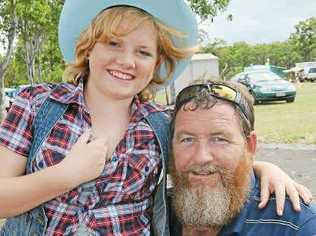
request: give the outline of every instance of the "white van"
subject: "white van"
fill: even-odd
[[[306,70],[306,74],[305,79],[310,81],[312,82],[316,81],[316,67],[310,67]]]

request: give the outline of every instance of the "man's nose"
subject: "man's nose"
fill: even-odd
[[[193,158],[194,158],[194,162],[197,164],[202,164],[213,161],[214,160],[213,155],[206,141],[200,141],[197,146],[196,151]]]

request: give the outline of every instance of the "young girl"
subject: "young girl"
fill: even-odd
[[[63,9],[60,26],[60,45],[65,58],[70,63],[65,72],[65,78],[70,82],[53,85],[44,84],[28,88],[21,92],[0,127],[0,218],[9,218],[0,235],[149,235],[152,229],[159,226],[152,222],[153,208],[153,195],[156,190],[162,168],[161,149],[156,134],[145,118],[154,113],[161,113],[167,116],[165,109],[148,101],[152,97],[156,86],[166,82],[180,73],[195,50],[196,36],[196,23],[193,15],[182,0],[166,0],[154,1],[146,0],[104,1],[67,0]],[[33,150],[38,137],[34,123],[38,114],[47,100],[65,107],[65,111],[56,122],[37,150]],[[260,174],[263,170],[270,173],[263,176],[263,180],[270,176],[286,176],[278,182],[279,177],[272,179],[270,189],[278,184],[282,201],[282,187],[286,182],[290,188],[295,188],[290,179],[275,167],[268,164],[260,164],[256,170]],[[41,121],[43,127],[50,125],[52,112],[48,118]],[[297,197],[296,189],[289,193]],[[165,230],[162,234],[169,234]]]

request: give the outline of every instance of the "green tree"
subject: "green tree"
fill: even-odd
[[[5,80],[5,87],[16,87],[19,85],[28,84],[27,69],[27,68],[24,57],[25,51],[24,53],[25,49],[23,43],[24,42],[18,41],[16,47],[15,53],[13,57],[6,73]]]
[[[295,50],[295,46],[290,42],[288,41],[284,41],[286,42],[275,42],[268,45],[266,45],[266,58],[270,58],[270,64],[275,65],[279,65],[284,67],[289,68],[295,65],[295,63],[301,60],[301,57],[299,53]]]
[[[228,79],[235,74],[241,71],[244,67],[254,63],[255,55],[253,47],[244,42],[238,42],[228,47],[225,42],[221,40],[217,39],[215,41],[207,45],[202,51],[208,53],[212,53],[219,58],[219,63],[221,78],[225,80]]]
[[[304,21],[299,22],[295,27],[296,32],[291,35],[290,39],[302,58],[303,61],[307,61],[316,60],[316,17],[312,17]]]
[[[220,12],[221,12],[225,11],[230,1],[231,0],[216,0],[212,1],[208,0],[187,0],[192,10],[200,17],[201,21],[203,21],[210,18],[213,20],[214,17]],[[175,86],[173,81],[170,86],[170,96],[168,96],[167,92],[166,95],[167,99],[165,99],[171,103],[169,104],[174,104],[175,100]],[[203,31],[199,31],[199,37],[200,41],[204,41],[204,39],[208,38],[207,36],[207,32]],[[231,14],[229,17],[231,21]]]
[[[219,63],[221,75],[222,79],[228,79],[237,73],[241,72],[246,66],[253,64],[257,64],[262,65],[266,63],[268,59],[272,65],[276,65],[288,68],[294,66],[296,62],[301,60],[301,56],[297,51],[295,47],[290,41],[280,42],[275,42],[268,44],[263,44],[251,45],[244,42],[239,42],[232,45],[227,45],[224,41],[216,39],[214,42],[208,44],[202,51],[208,53],[212,53],[219,58]]]
[[[57,54],[52,52],[52,49],[57,49],[57,29],[58,19],[61,9],[61,3],[59,2],[43,0],[30,1],[26,0],[21,0],[18,6],[19,25],[20,39],[23,43],[24,47],[24,57],[27,68],[27,72],[29,83],[33,83],[36,77],[37,82],[42,81],[43,69],[45,66],[46,59],[51,59],[50,55],[48,56],[43,56],[43,53],[49,52],[52,53],[52,58]],[[52,70],[52,65],[48,64]],[[55,61],[60,63],[60,60]]]
[[[188,0],[189,3],[192,9],[201,19],[202,20],[215,17],[219,12],[225,11],[230,1],[231,0],[216,0],[212,1],[208,0]]]
[[[63,59],[58,46],[58,23],[59,17],[62,7],[63,1],[56,2],[54,1],[48,4],[50,9],[50,26],[48,29],[49,34],[47,34],[43,43],[36,62],[37,68],[37,77],[39,82],[60,82],[62,77],[62,73],[64,69],[64,64]]]
[[[54,82],[61,81],[61,76],[64,66],[63,60],[57,44],[57,29],[59,16],[62,6],[62,1],[47,1],[37,0],[32,2],[28,1],[20,1],[19,10],[19,36],[17,46],[14,57],[14,62],[6,76],[6,85],[17,85],[29,83]],[[41,11],[42,13],[31,14],[32,11]],[[28,13],[23,9],[30,9]]]

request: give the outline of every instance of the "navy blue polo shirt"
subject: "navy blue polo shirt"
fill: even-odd
[[[257,179],[252,172],[251,181],[251,190],[248,199],[240,213],[232,220],[230,224],[223,227],[218,235],[221,236],[240,235],[245,236],[249,235],[264,236],[293,236],[291,235],[300,236],[316,236],[316,205],[314,204],[308,206],[301,202],[301,212],[295,212],[292,207],[290,200],[286,199],[283,216],[278,216],[276,213],[276,203],[274,195],[270,197],[268,205],[263,209],[259,209],[258,205],[260,201],[260,184],[258,179]],[[170,215],[169,219],[170,225],[170,235],[177,236],[182,234],[181,225],[176,218],[175,213],[171,210],[171,204],[169,209]]]

